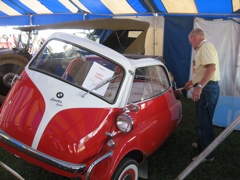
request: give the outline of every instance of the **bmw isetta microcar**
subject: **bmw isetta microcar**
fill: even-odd
[[[138,179],[138,177],[147,178],[147,159],[169,136],[176,128],[182,118],[182,107],[180,102],[175,96],[168,70],[161,61],[155,58],[140,55],[134,56],[123,55],[107,47],[87,39],[64,33],[53,33],[46,41],[38,52],[27,65],[21,74],[15,76],[12,82],[12,87],[5,99],[0,110],[0,145],[7,150],[31,163],[50,171],[70,178],[107,180],[114,179]]]

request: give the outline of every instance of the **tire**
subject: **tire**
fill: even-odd
[[[134,160],[130,158],[124,158],[119,164],[116,169],[112,177],[112,180],[138,180],[139,170],[138,163]]]
[[[23,70],[26,65],[27,65],[28,61],[26,58],[20,55],[16,54],[4,54],[0,55],[0,90],[1,100],[0,98],[1,102],[2,100],[6,95],[10,89],[11,87],[11,81],[15,74],[20,74]]]

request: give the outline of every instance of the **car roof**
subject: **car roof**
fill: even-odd
[[[155,65],[160,65],[165,66],[164,63],[163,58],[161,56],[157,56],[143,55],[134,55],[130,54],[132,55],[125,55],[134,67],[135,68],[139,67],[143,67]]]

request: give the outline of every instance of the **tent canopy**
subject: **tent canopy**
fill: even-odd
[[[0,0],[0,25],[4,26],[11,25],[40,25],[79,20],[98,18],[105,18],[107,17],[112,18],[113,16],[140,15],[156,15],[160,16],[173,15],[183,15],[209,17],[235,17],[239,16],[240,8],[240,1],[238,0],[187,0],[131,0],[60,0]]]

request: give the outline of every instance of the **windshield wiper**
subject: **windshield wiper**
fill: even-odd
[[[117,77],[119,76],[117,75],[114,76],[109,78],[108,78],[102,81],[92,89],[83,94],[82,97],[83,98],[88,94],[95,90],[99,89],[100,88],[111,81],[112,80],[116,78]]]

